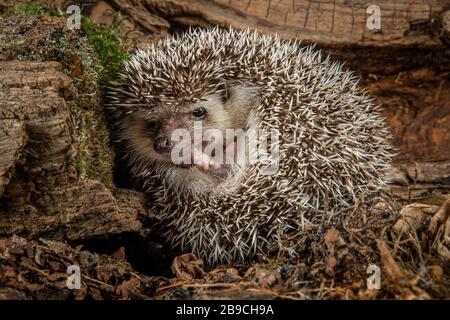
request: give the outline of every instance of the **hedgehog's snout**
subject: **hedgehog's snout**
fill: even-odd
[[[167,136],[163,134],[161,134],[155,139],[154,144],[154,149],[157,153],[162,154],[170,154],[171,150],[172,150],[173,144],[170,138]]]
[[[174,115],[166,116],[165,117],[155,118],[151,121],[147,122],[147,127],[150,131],[153,138],[153,147],[155,151],[159,154],[164,155],[170,155],[173,148],[177,141],[172,138],[174,130],[182,128],[186,126],[186,116],[177,114]]]

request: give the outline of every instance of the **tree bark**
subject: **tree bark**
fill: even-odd
[[[25,234],[29,237],[46,236],[55,239],[69,239],[73,240],[118,232],[138,230],[141,225],[137,218],[138,209],[143,211],[144,197],[136,193],[128,193],[136,200],[126,204],[134,207],[123,210],[110,191],[101,182],[85,179],[78,182],[75,165],[76,146],[73,119],[65,99],[71,99],[75,93],[70,79],[60,71],[61,65],[55,62],[8,61],[0,63],[0,81],[4,87],[0,101],[0,119],[2,129],[0,133],[0,153],[2,160],[0,164],[1,182],[0,197],[0,234]]]
[[[108,187],[100,181],[81,176],[77,167],[79,149],[85,146],[79,144],[81,134],[90,136],[88,130],[94,130],[76,119],[84,96],[90,93],[80,91],[64,69],[76,69],[76,64],[82,57],[80,52],[62,52],[61,56],[70,56],[69,62],[45,61],[49,57],[60,55],[54,50],[64,50],[54,45],[63,41],[70,35],[78,39],[82,36],[64,29],[66,20],[58,18],[20,18],[0,19],[1,38],[0,53],[0,236],[20,235],[35,239],[39,237],[61,240],[79,240],[118,233],[142,230],[140,218],[147,215],[144,196],[137,192]],[[80,69],[74,77],[79,83],[88,71]],[[86,138],[82,142],[94,144],[93,148],[101,152],[96,140],[88,142]],[[30,61],[36,55],[42,61]],[[31,59],[19,60],[22,55]],[[95,119],[97,123],[102,121],[102,117]]]

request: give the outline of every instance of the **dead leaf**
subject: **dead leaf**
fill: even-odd
[[[330,227],[325,234],[324,238],[327,249],[329,254],[327,260],[327,271],[330,273],[335,273],[335,269],[338,264],[347,256],[348,252],[348,248],[345,241],[341,236],[338,231],[338,230],[333,227]]]
[[[136,291],[139,287],[140,286],[140,282],[137,278],[133,278],[127,281],[123,281],[116,289],[115,292],[120,295],[123,299],[127,299],[131,298],[129,296],[130,292]]]
[[[177,278],[186,280],[199,279],[203,278],[204,274],[203,268],[204,264],[202,260],[197,258],[196,256],[191,253],[189,253],[174,258],[172,265],[172,271],[176,274]]]
[[[281,277],[280,273],[275,270],[270,270],[265,268],[253,267],[252,267],[245,273],[244,277],[248,279],[248,280],[252,280],[256,282],[258,284],[263,285],[261,286],[271,287],[279,283],[281,283]]]

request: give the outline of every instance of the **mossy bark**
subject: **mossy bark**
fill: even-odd
[[[102,83],[107,81],[102,64],[83,29],[73,31],[68,29],[64,18],[44,16],[14,16],[0,19],[0,62],[1,78],[0,97],[2,130],[0,134],[0,235],[20,234],[33,238],[43,236],[53,239],[77,240],[126,231],[137,231],[142,227],[137,215],[146,215],[143,195],[122,191],[114,188],[112,177],[112,155],[108,143],[108,131],[102,107]],[[116,201],[125,194],[135,201]],[[90,30],[91,36],[93,32],[103,32],[100,30]]]

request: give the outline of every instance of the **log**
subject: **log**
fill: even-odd
[[[48,43],[57,43],[71,36],[76,39],[81,37],[65,28],[65,20],[61,18],[44,18],[22,18],[0,19],[1,38],[0,57],[0,236],[21,235],[31,239],[42,237],[49,239],[77,241],[124,232],[139,232],[142,226],[140,219],[148,217],[143,194],[133,191],[113,188],[106,183],[81,174],[78,165],[80,148],[87,148],[84,144],[92,143],[101,157],[101,146],[95,144],[97,140],[80,139],[81,134],[90,138],[90,127],[81,121],[80,105],[87,94],[74,84],[72,79],[76,77],[86,77],[86,69],[70,75],[65,70],[73,68],[65,61],[47,61],[59,48],[52,48]],[[31,56],[36,55],[45,61],[17,60],[18,52]],[[83,57],[71,57],[70,61],[75,63]],[[94,106],[88,112],[92,116]],[[100,116],[95,122],[103,121]]]
[[[141,225],[137,218],[137,210],[143,210],[144,198],[138,194],[128,194],[136,200],[130,203],[134,211],[121,209],[113,195],[102,183],[88,179],[77,181],[75,162],[76,151],[75,134],[72,116],[64,97],[74,97],[74,89],[70,78],[63,74],[59,63],[51,62],[8,61],[0,63],[0,80],[4,88],[0,100],[0,116],[2,127],[0,134],[0,153],[3,160],[0,167],[2,187],[0,206],[0,234],[24,234],[31,238],[45,236],[54,239],[79,239],[118,232],[138,230]]]
[[[372,13],[368,8],[374,2],[366,1],[346,1],[282,0],[277,1],[265,0],[170,0],[166,1],[154,0],[141,1],[137,0],[110,0],[111,3],[120,9],[139,6],[143,10],[143,3],[148,12],[156,13],[171,23],[178,23],[186,25],[218,25],[224,27],[231,25],[241,29],[247,28],[256,29],[262,33],[277,34],[284,38],[290,38],[301,39],[306,42],[317,42],[322,46],[353,46],[358,45],[379,47],[394,46],[398,47],[411,46],[429,47],[440,46],[442,43],[438,36],[441,31],[448,31],[448,25],[440,22],[448,18],[448,1],[429,0],[419,3],[413,0],[399,0],[394,2],[386,0],[376,1],[381,15],[381,29],[367,29],[367,22]]]

